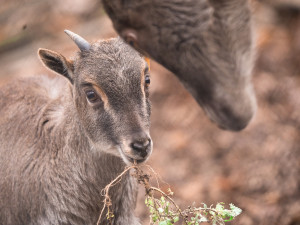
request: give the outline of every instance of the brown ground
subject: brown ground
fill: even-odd
[[[297,10],[279,10],[279,15],[269,8],[256,4],[254,8],[257,37],[257,60],[253,79],[258,101],[258,110],[256,116],[248,127],[243,132],[235,133],[221,130],[211,123],[198,106],[173,75],[155,63],[151,64],[152,79],[151,83],[152,115],[152,128],[151,132],[154,143],[154,152],[149,163],[172,188],[179,204],[186,206],[194,202],[211,204],[219,202],[234,203],[245,211],[231,224],[250,225],[300,225],[300,57],[300,16]],[[36,53],[39,47],[51,48],[68,56],[77,49],[67,36],[63,34],[63,29],[67,28],[82,35],[90,41],[115,35],[110,22],[96,3],[92,0],[87,1],[91,6],[82,5],[81,1],[41,1],[31,0],[24,1],[10,0],[0,9],[0,76],[2,84],[14,76],[48,73],[39,62]],[[143,193],[141,189],[137,211],[144,224],[148,224],[148,216],[143,205]],[[72,2],[72,7],[67,7]]]

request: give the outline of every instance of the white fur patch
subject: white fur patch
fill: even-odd
[[[56,99],[63,93],[61,92],[65,90],[67,80],[63,78],[59,77],[51,78],[47,76],[41,76],[40,83],[41,86],[45,87],[46,90],[49,97],[49,98],[54,99]]]

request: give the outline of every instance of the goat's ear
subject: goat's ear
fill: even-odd
[[[62,55],[53,51],[46,49],[41,49],[41,47],[38,51],[38,54],[42,62],[46,67],[55,72],[64,76],[72,83],[73,83],[73,72],[74,68],[72,63],[69,61]]]

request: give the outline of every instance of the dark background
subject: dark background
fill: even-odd
[[[251,225],[300,225],[300,49],[300,0],[266,0],[262,1],[252,1],[252,6],[257,54],[257,59],[253,75],[253,80],[258,102],[258,110],[254,119],[246,129],[238,133],[234,133],[221,130],[211,123],[197,104],[172,74],[152,61],[151,66],[151,74],[152,126],[151,133],[154,143],[154,151],[149,163],[172,188],[175,193],[175,200],[182,206],[201,203],[214,204],[218,202],[233,203],[242,208],[245,212],[230,224]],[[37,50],[41,47],[57,51],[68,57],[78,49],[64,33],[63,29],[69,29],[91,41],[116,36],[111,24],[99,2],[94,0],[42,0],[2,0],[0,8],[0,83],[3,85],[14,76],[25,76],[42,73],[49,73],[38,60]],[[143,192],[141,188],[137,208],[137,212],[144,224],[149,224],[148,215],[144,206]],[[163,190],[168,185],[162,185]]]

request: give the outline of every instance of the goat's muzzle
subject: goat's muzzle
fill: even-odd
[[[125,162],[129,160],[129,163],[142,163],[146,161],[148,159],[152,152],[152,141],[150,137],[150,136],[143,132],[139,132],[141,133],[136,133],[130,137],[132,141],[126,146],[126,149],[122,149],[122,152],[126,158]]]
[[[144,158],[148,155],[151,145],[151,140],[150,138],[146,138],[148,139],[137,140],[132,143],[130,147],[132,148],[136,155],[138,155],[142,157],[143,158]]]

